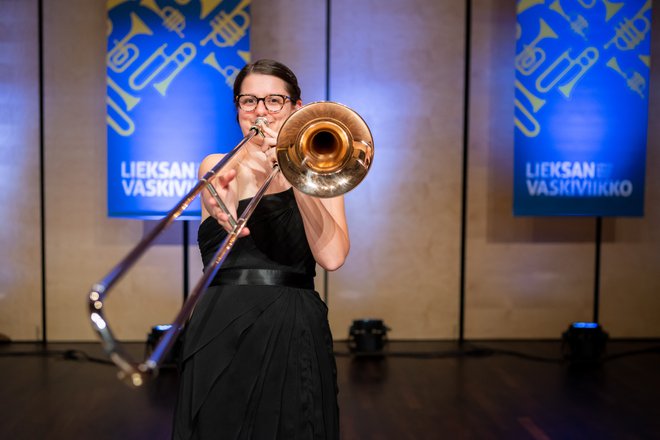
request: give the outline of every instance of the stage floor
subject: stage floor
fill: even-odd
[[[660,341],[609,341],[605,362],[584,368],[561,360],[561,341],[482,341],[466,343],[461,348],[455,342],[390,342],[381,356],[353,356],[343,342],[336,343],[342,439],[412,439],[660,439]],[[115,367],[94,361],[105,357],[97,343],[67,343],[47,344],[10,343],[0,345],[0,439],[119,439],[124,440],[169,439],[177,384],[176,370],[164,369],[157,379],[142,389],[132,389],[117,380]],[[144,354],[145,344],[126,344],[140,359]]]

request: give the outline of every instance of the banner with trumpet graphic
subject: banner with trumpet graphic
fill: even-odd
[[[109,217],[161,218],[197,183],[197,170],[200,160],[210,153],[227,152],[242,136],[235,118],[232,88],[236,74],[250,59],[250,0],[107,0],[107,111],[108,169],[108,213]],[[179,219],[199,218],[200,200],[195,200]]]
[[[527,215],[643,216],[650,60],[651,0],[518,0],[517,5],[517,38],[515,62],[514,123],[514,215]]]

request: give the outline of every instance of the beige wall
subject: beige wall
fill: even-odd
[[[251,39],[253,58],[270,57],[284,61],[299,74],[305,102],[325,99],[326,67],[330,67],[330,98],[355,108],[370,125],[376,144],[376,158],[367,180],[346,197],[353,249],[345,266],[329,275],[328,293],[332,331],[338,340],[346,337],[352,319],[373,317],[384,319],[394,339],[450,339],[458,337],[460,287],[465,5],[446,0],[332,1],[330,66],[326,66],[326,0],[278,0],[252,4],[253,25]],[[507,0],[473,0],[472,15],[465,279],[465,337],[470,338],[558,338],[570,321],[592,319],[596,220],[589,218],[514,218],[511,213],[513,138],[512,118],[513,62],[515,46],[515,3]],[[84,340],[93,338],[85,312],[85,293],[134,245],[154,223],[106,218],[105,31],[105,1],[66,0],[44,3],[44,79],[45,257],[47,324],[49,340]],[[15,111],[1,109],[3,137],[1,187],[20,191],[21,198],[8,200],[5,190],[0,192],[7,207],[0,260],[0,332],[18,340],[38,338],[41,315],[39,184],[28,177],[39,170],[37,1],[0,0],[2,15],[2,62],[0,90]],[[645,218],[638,219],[604,219],[600,318],[607,331],[614,337],[660,337],[657,267],[660,259],[657,233],[659,184],[652,170],[658,161],[659,132],[650,126]],[[170,321],[180,306],[183,278],[179,223],[114,290],[106,312],[120,338],[142,340],[151,325]],[[201,270],[196,243],[197,222],[190,222],[189,270],[193,282]],[[660,93],[651,87],[650,120],[659,111]],[[4,93],[7,83],[20,92]],[[30,154],[15,154],[19,146]],[[660,56],[654,42],[654,60]]]
[[[392,338],[453,338],[457,336],[460,247],[460,206],[464,48],[464,6],[459,2],[393,0],[389,2],[334,0],[332,7],[331,99],[351,105],[361,114],[372,130],[376,146],[373,167],[363,184],[347,196],[347,208],[352,244],[351,252],[344,268],[330,276],[330,320],[335,338],[346,338],[352,320],[359,318],[382,318],[391,329]]]
[[[629,337],[660,337],[660,321],[657,317],[660,307],[660,278],[658,270],[660,266],[660,178],[656,170],[660,167],[660,127],[657,122],[660,111],[660,70],[658,70],[660,55],[660,31],[657,25],[660,24],[660,5],[655,1],[652,19],[654,26],[651,48],[652,65],[649,92],[649,117],[646,173],[645,214],[643,218],[619,219],[605,219],[604,226],[610,233],[603,244],[600,317],[604,327],[609,330],[611,334]]]
[[[0,233],[0,339],[3,335],[16,339],[40,339],[42,334],[41,309],[42,283],[40,215],[39,116],[39,77],[37,0],[1,0],[0,6],[0,203],[2,214]]]
[[[512,216],[513,166],[513,107],[515,39],[516,11],[506,0],[477,1],[473,11],[472,58],[470,108],[466,274],[466,298],[465,337],[470,338],[521,338],[529,337],[556,338],[574,320],[591,320],[593,288],[595,220],[586,218],[528,218]]]
[[[142,237],[151,224],[145,222],[107,218],[106,191],[105,55],[106,49],[106,16],[105,1],[69,0],[65,2],[44,2],[44,92],[46,235],[47,326],[49,340],[81,340],[94,338],[86,312],[86,295],[93,283],[106,274]],[[182,251],[180,245],[161,244],[152,248],[129,275],[118,284],[107,301],[107,316],[119,338],[144,339],[152,325],[171,321],[182,301]]]

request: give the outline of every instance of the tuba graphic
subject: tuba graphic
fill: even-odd
[[[135,35],[153,35],[152,30],[134,13],[130,13],[131,24],[130,29],[126,36],[119,41],[115,40],[115,46],[107,53],[107,64],[110,69],[117,73],[125,71],[135,60],[139,55],[139,50],[135,44],[129,42]]]
[[[547,38],[558,38],[558,36],[548,24],[541,18],[539,20],[539,31],[537,37],[532,40],[529,44],[523,45],[523,49],[520,53],[516,55],[515,62],[516,69],[522,74],[526,76],[531,75],[544,61],[546,57],[545,51],[537,46],[540,41]]]

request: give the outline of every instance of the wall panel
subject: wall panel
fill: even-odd
[[[513,101],[516,10],[515,3],[505,0],[482,0],[473,3],[469,149],[466,278],[465,337],[475,339],[504,338],[558,338],[572,320],[591,320],[594,268],[594,220],[587,218],[568,218],[512,217],[513,161]]]
[[[15,340],[37,340],[42,338],[41,321],[42,288],[41,277],[40,192],[40,141],[38,12],[36,0],[0,0],[0,202],[2,208],[2,225],[0,231],[0,339],[5,337]]]
[[[269,58],[282,62],[291,68],[298,78],[302,92],[302,99],[304,103],[325,99],[326,43],[326,0],[276,0],[269,2],[251,2],[252,21],[251,38],[252,59]]]
[[[607,229],[613,229],[615,240],[606,240],[603,245],[602,255],[601,296],[601,321],[605,329],[614,337],[660,337],[660,321],[657,317],[660,307],[660,278],[657,271],[660,263],[660,181],[657,170],[660,165],[660,128],[656,122],[660,111],[660,72],[657,67],[660,56],[660,5],[655,1],[653,11],[652,23],[654,28],[651,33],[651,68],[649,89],[649,116],[645,197],[645,215],[641,218],[627,218],[605,219],[604,224]]]
[[[106,3],[81,0],[68,0],[59,2],[44,2],[44,32],[46,44],[44,52],[45,92],[46,267],[48,334],[50,340],[77,340],[94,338],[86,313],[86,295],[92,284],[104,275],[136,244],[151,225],[142,221],[107,218],[106,199],[106,143],[105,102]],[[180,305],[182,293],[182,259],[180,226],[175,226],[180,238],[164,239],[147,254],[130,274],[116,286],[107,302],[107,315],[119,338],[143,340],[152,325],[170,321]]]
[[[423,339],[454,338],[457,334],[460,240],[460,205],[464,60],[464,2],[439,2],[434,0],[358,1],[334,0],[332,6],[331,99],[348,104],[361,114],[373,132],[376,150],[373,166],[367,179],[345,198],[352,246],[346,265],[330,277],[330,313],[332,330],[336,338],[346,338],[352,319],[381,318],[392,330],[389,337],[401,339]]]
[[[462,184],[465,3],[445,0],[331,1],[330,64],[326,65],[326,0],[277,0],[252,3],[252,58],[274,58],[285,62],[299,75],[305,103],[329,98],[355,108],[370,125],[376,142],[376,158],[367,180],[346,197],[352,247],[346,266],[329,274],[330,321],[335,338],[344,339],[353,318],[381,318],[392,328],[391,339],[450,339],[458,336],[461,253],[460,245]],[[521,218],[512,216],[513,98],[515,35],[515,1],[475,0],[473,4],[470,87],[465,336],[470,339],[523,338],[558,338],[571,321],[592,319],[595,264],[595,220],[591,218]],[[44,3],[45,204],[47,330],[50,340],[94,340],[86,315],[85,296],[90,287],[136,244],[154,223],[106,218],[105,32],[106,20],[105,1],[66,0]],[[41,333],[41,259],[39,203],[38,1],[0,0],[0,101],[1,199],[5,209],[0,268],[0,333],[17,340],[39,338]],[[601,278],[601,321],[612,337],[660,337],[657,267],[660,259],[658,228],[659,181],[654,174],[660,131],[653,124],[660,96],[651,83],[645,217],[604,219]],[[108,315],[120,338],[143,340],[151,325],[170,321],[180,306],[183,282],[182,227],[176,224],[116,288],[108,302]],[[197,222],[190,222],[189,270],[191,286],[200,274],[201,264],[196,243]],[[659,32],[653,33],[653,59],[658,57]],[[323,273],[319,275],[316,288],[323,293]],[[330,89],[325,90],[328,67]]]

